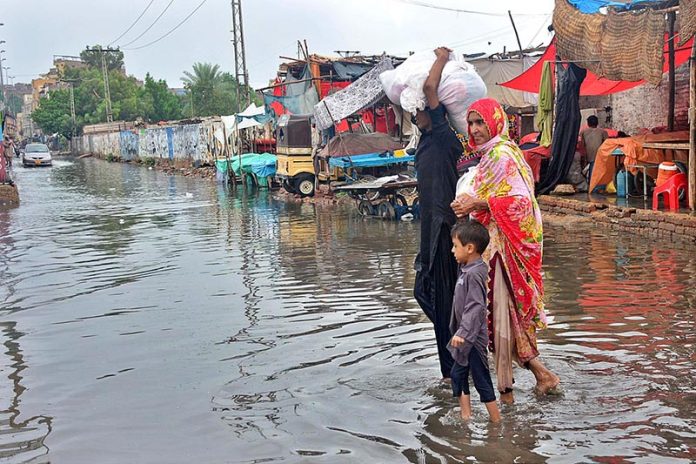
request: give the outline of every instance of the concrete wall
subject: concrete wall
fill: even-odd
[[[126,161],[137,161],[149,158],[179,162],[213,164],[217,156],[222,154],[223,148],[221,143],[214,138],[216,130],[220,133],[223,124],[219,121],[205,121],[198,124],[180,125],[165,127],[137,128],[130,130],[94,133],[87,133],[75,140],[75,147],[79,154],[90,153],[100,158],[113,157]]]

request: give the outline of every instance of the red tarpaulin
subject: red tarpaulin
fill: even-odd
[[[555,43],[553,40],[544,53],[535,64],[526,71],[512,80],[499,84],[505,87],[532,93],[539,93],[539,86],[544,62],[549,61],[554,62],[556,55]],[[645,83],[645,81],[614,81],[599,77],[588,70],[587,75],[580,88],[580,96],[606,95],[627,90]],[[678,34],[675,38],[675,67],[685,64],[689,59],[693,42],[693,38],[685,44],[679,47],[676,45],[679,41]],[[667,41],[665,41],[664,50],[665,57],[663,67],[663,72],[667,72],[669,68],[668,49]]]

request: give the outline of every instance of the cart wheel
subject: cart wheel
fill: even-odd
[[[377,190],[368,191],[358,194],[359,198],[370,201],[374,201],[380,198],[381,193]],[[372,181],[376,180],[376,177],[369,175],[363,175],[365,176],[360,176],[359,181]]]
[[[407,207],[409,206],[407,201],[405,197],[404,196],[400,194],[396,194],[394,197],[394,202],[396,206],[400,206]]]
[[[383,219],[393,220],[396,216],[395,210],[391,203],[387,202],[382,202],[378,207],[378,215]]]
[[[312,196],[314,195],[315,187],[314,182],[315,180],[313,174],[304,173],[297,176],[295,180],[294,186],[296,191],[303,197]]]
[[[358,209],[359,213],[363,216],[372,216],[375,214],[375,210],[372,204],[369,202],[365,200],[361,200],[358,205]]]
[[[296,193],[292,184],[289,179],[283,179],[282,182],[282,187],[289,193],[294,194]]]

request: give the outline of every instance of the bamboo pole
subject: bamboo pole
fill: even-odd
[[[696,209],[696,39],[692,47],[690,62],[690,106],[689,110],[690,132],[689,163],[688,162],[689,180],[688,185],[689,207],[692,211]]]

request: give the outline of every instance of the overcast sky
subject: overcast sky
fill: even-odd
[[[549,42],[550,36],[546,29],[551,20],[553,0],[522,1],[518,0],[490,0],[483,2],[446,0],[242,0],[247,62],[252,87],[263,87],[274,77],[282,56],[297,56],[297,39],[306,39],[311,53],[333,55],[335,50],[358,50],[366,54],[388,53],[405,56],[408,52],[430,49],[442,44],[464,53],[485,52],[491,53],[517,47],[507,11],[512,10],[523,47]],[[110,43],[123,33],[148,6],[149,0],[0,0],[0,39],[7,42],[0,46],[15,82],[26,82],[49,69],[54,55],[77,55],[87,45]],[[231,6],[229,0],[206,0],[202,7],[176,31],[156,44],[137,50],[126,49],[147,44],[167,33],[199,5],[202,0],[153,0],[152,5],[130,32],[113,45],[122,45],[128,73],[142,79],[147,71],[157,78],[166,79],[170,87],[181,87],[182,72],[191,68],[193,62],[209,62],[219,64],[223,70],[233,72],[234,66],[231,38]],[[480,15],[432,9],[412,3],[422,3],[444,7],[490,12],[499,16]],[[129,46],[125,45],[146,30],[171,2],[171,6],[148,32]]]

